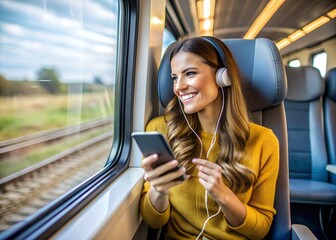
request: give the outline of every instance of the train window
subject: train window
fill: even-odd
[[[162,55],[163,55],[165,51],[170,44],[176,40],[174,36],[165,28],[163,34],[163,40],[162,51]]]
[[[323,78],[325,76],[327,65],[327,53],[323,51],[323,52],[316,53],[312,55],[311,59],[312,61],[312,65],[320,70],[320,72]]]
[[[300,61],[301,60],[295,59],[291,60],[288,62],[288,64],[291,68],[292,67],[300,67],[301,64]]]
[[[120,22],[121,7],[119,0],[94,1],[60,1],[56,0],[38,1],[2,0],[0,4],[0,37],[1,41],[0,54],[0,186],[1,193],[0,200],[0,232],[9,228],[88,179],[103,169],[110,154],[114,139],[119,139],[114,130],[114,113],[119,111],[117,101],[118,94],[114,87],[118,85],[117,76],[119,33],[123,32]]]

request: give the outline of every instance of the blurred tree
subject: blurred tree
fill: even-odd
[[[59,74],[56,69],[52,68],[42,67],[37,71],[37,80],[42,87],[46,89],[49,93],[54,94],[55,94],[59,93],[61,84],[59,78],[60,78]]]
[[[3,96],[8,94],[8,88],[9,84],[7,79],[2,75],[0,73],[0,96]]]
[[[104,85],[104,82],[102,80],[100,76],[95,76],[94,78],[94,82],[95,84]]]

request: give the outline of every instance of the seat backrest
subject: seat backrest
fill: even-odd
[[[322,97],[324,93],[325,87],[324,79],[322,78],[318,69],[312,66],[292,67],[286,66],[288,89],[287,95],[285,101],[285,106],[287,121],[289,152],[289,170],[290,178],[310,179],[314,180],[328,182],[328,174],[326,170],[327,156],[324,131],[323,116],[323,106]]]
[[[267,238],[276,239],[291,239],[291,230],[289,200],[288,173],[288,156],[287,143],[286,120],[283,101],[286,95],[287,89],[287,85],[285,72],[281,57],[277,48],[273,42],[267,39],[262,38],[253,40],[235,39],[222,40],[230,50],[237,63],[241,77],[241,83],[244,95],[247,101],[249,110],[254,122],[272,129],[279,140],[280,146],[280,166],[276,189],[275,206],[277,213],[274,218],[273,223]],[[162,59],[159,70],[158,79],[158,88],[159,96],[162,106],[165,108],[174,95],[173,90],[173,82],[170,77],[171,70],[169,58],[174,44],[174,42],[166,51]]]
[[[325,77],[326,85],[326,89],[324,97],[324,115],[325,125],[326,139],[328,156],[329,160],[329,164],[336,164],[336,67],[328,71]],[[336,184],[336,174],[330,174],[331,182]]]

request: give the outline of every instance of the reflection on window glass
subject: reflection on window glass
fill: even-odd
[[[288,65],[291,67],[300,67],[301,63],[300,64],[300,60],[296,59],[294,60],[292,60],[288,62]]]
[[[37,210],[81,183],[103,168],[107,159],[113,140],[113,129],[117,55],[118,45],[120,4],[118,0],[94,0],[80,1],[58,0],[39,1],[25,0],[0,0],[0,7],[0,143],[0,184],[1,189],[0,202],[0,232],[23,220]]]
[[[169,45],[176,40],[170,32],[166,29],[164,29],[163,40],[162,50],[162,54],[160,55],[163,55]]]
[[[322,76],[324,77],[326,72],[327,60],[327,53],[325,52],[319,52],[321,53],[314,54],[312,58],[312,62],[313,66],[319,69]]]

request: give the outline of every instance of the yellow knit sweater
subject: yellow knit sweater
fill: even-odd
[[[236,195],[246,205],[247,213],[245,221],[241,226],[233,227],[227,222],[222,212],[207,222],[203,236],[209,239],[261,239],[266,235],[270,227],[275,213],[274,202],[275,188],[279,165],[279,146],[277,138],[270,129],[251,123],[250,126],[250,134],[246,145],[244,158],[241,163],[253,170],[257,177],[251,188],[247,192]],[[159,228],[168,223],[167,228],[166,239],[196,239],[200,232],[207,217],[205,202],[205,191],[202,185],[198,181],[197,174],[193,174],[190,178],[183,183],[169,190],[169,205],[166,211],[162,213],[158,212],[153,206],[150,201],[147,193],[150,187],[149,183],[145,182],[141,198],[140,209],[143,218],[146,223],[153,228]],[[162,116],[150,121],[145,131],[158,131],[166,136],[166,124]],[[210,146],[212,133],[202,132],[200,136],[204,147],[203,152],[207,152]],[[217,203],[208,196],[208,207],[210,216],[216,213],[219,207]],[[214,161],[219,148],[218,141],[209,154],[209,161]]]

